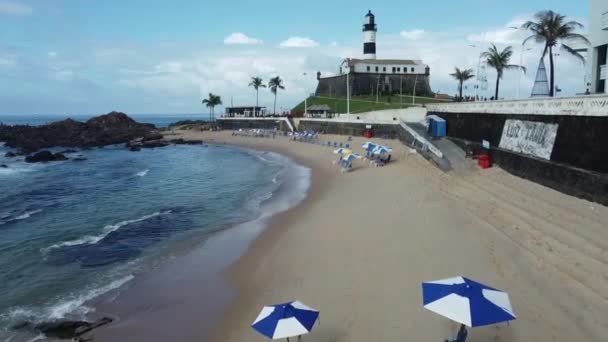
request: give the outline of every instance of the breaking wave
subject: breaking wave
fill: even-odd
[[[12,321],[30,321],[36,323],[57,320],[65,318],[69,314],[73,314],[84,315],[91,311],[90,307],[82,306],[87,302],[97,297],[122,286],[133,279],[133,275],[126,276],[115,280],[106,285],[89,289],[80,294],[69,296],[60,300],[55,304],[44,307],[20,307],[14,308],[1,315],[2,318]]]
[[[115,224],[107,225],[105,226],[100,234],[96,235],[88,235],[78,239],[63,242],[55,244],[43,250],[43,252],[47,252],[54,249],[65,247],[81,245],[90,244],[95,244],[103,239],[111,233],[131,224],[144,221],[165,214],[170,213],[170,211],[164,211],[160,212],[156,212],[136,219],[122,221]]]
[[[148,174],[149,170],[150,169],[146,169],[142,171],[136,173],[135,176],[142,177],[146,176]]]

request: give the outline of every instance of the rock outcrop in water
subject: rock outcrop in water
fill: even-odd
[[[19,149],[27,153],[34,152],[43,149],[57,146],[72,147],[95,147],[116,144],[126,143],[136,138],[140,138],[144,141],[161,139],[161,135],[154,125],[139,123],[135,121],[126,114],[119,112],[111,112],[111,113],[92,118],[85,122],[68,119],[41,126],[18,125],[12,126],[0,125],[0,141],[5,142],[6,146]]]
[[[14,326],[12,330],[24,330],[40,332],[47,338],[56,339],[60,339],[76,341],[83,341],[82,336],[92,330],[110,323],[114,320],[108,317],[104,317],[94,322],[80,321],[70,321],[66,320],[60,321],[47,322],[35,324],[27,322]]]
[[[60,153],[55,153],[54,155],[51,151],[44,150],[31,155],[30,155],[25,158],[25,162],[30,163],[44,162],[59,161],[67,160],[68,158],[64,155]]]

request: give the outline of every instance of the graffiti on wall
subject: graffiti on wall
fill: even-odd
[[[506,120],[504,126],[500,142],[499,147],[505,149],[520,153],[531,155],[548,160],[550,160],[558,128],[558,124],[551,124],[542,122],[538,122],[517,120]]]

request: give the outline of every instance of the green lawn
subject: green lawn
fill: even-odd
[[[350,113],[358,113],[378,110],[406,108],[413,105],[412,96],[406,95],[402,96],[396,95],[390,96],[380,96],[377,103],[375,96],[367,95],[361,96],[352,96],[350,103]],[[346,98],[331,97],[323,96],[310,96],[307,101],[308,106],[325,104],[330,107],[332,112],[345,113],[347,108]],[[438,100],[434,98],[424,97],[416,97],[415,102],[416,105],[429,103],[446,102],[443,100]],[[293,108],[292,112],[304,112],[304,101]]]

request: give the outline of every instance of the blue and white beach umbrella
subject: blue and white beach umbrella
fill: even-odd
[[[351,149],[345,148],[339,148],[335,150],[334,149],[334,154],[344,155],[351,154],[353,151]]]
[[[350,162],[361,158],[361,156],[357,154],[352,153],[350,154],[344,155],[342,159],[343,161]]]
[[[268,306],[264,307],[256,319],[252,324],[252,328],[259,332],[259,333],[272,339],[280,339],[303,335],[309,333],[312,329],[319,316],[319,311],[311,308],[298,301],[292,301],[292,302]]]
[[[373,151],[374,154],[378,154],[378,155],[391,153],[392,151],[392,149],[386,146],[377,146]]]
[[[365,142],[362,146],[363,149],[367,151],[373,151],[378,145],[371,142]]]
[[[450,319],[470,327],[475,327],[499,323],[516,319],[507,293],[479,283],[464,277],[454,277],[454,278],[422,283],[423,297],[423,304],[425,308]]]

